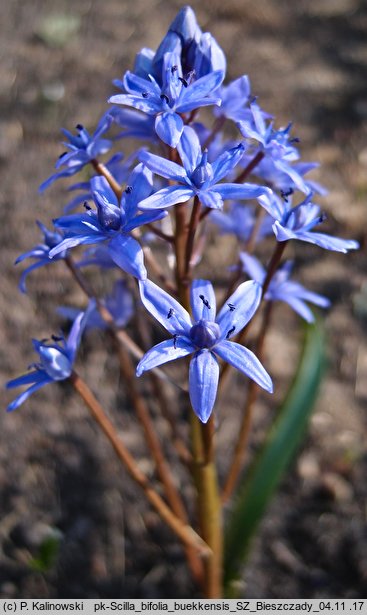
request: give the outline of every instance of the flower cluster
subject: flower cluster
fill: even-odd
[[[66,151],[58,159],[55,172],[40,187],[41,193],[60,179],[74,176],[85,167],[90,175],[67,189],[78,193],[53,222],[55,232],[38,222],[44,241],[16,259],[17,264],[30,257],[36,260],[21,274],[20,289],[26,293],[25,278],[32,270],[63,260],[80,280],[81,267],[93,267],[95,271],[111,268],[119,277],[111,294],[97,300],[92,293],[86,313],[64,306],[59,313],[75,319],[68,340],[55,338],[52,343],[34,341],[34,347],[40,358],[29,373],[8,383],[9,388],[30,384],[30,388],[9,404],[8,410],[16,409],[35,390],[47,383],[68,378],[71,374],[81,334],[85,328],[107,326],[103,315],[107,310],[114,328],[125,327],[132,315],[144,307],[171,336],[145,352],[137,366],[137,376],[172,361],[191,355],[188,373],[191,407],[202,422],[207,422],[214,407],[222,363],[229,363],[270,393],[273,387],[271,378],[256,356],[242,344],[241,334],[264,301],[284,301],[310,323],[314,317],[306,301],[326,309],[329,300],[309,290],[290,278],[290,263],[281,264],[279,245],[294,240],[309,242],[327,250],[342,252],[358,248],[357,241],[339,238],[313,230],[327,219],[313,198],[326,194],[325,188],[307,177],[317,163],[300,161],[297,138],[291,136],[291,124],[277,128],[272,117],[251,93],[250,79],[246,74],[225,85],[226,58],[212,34],[202,32],[190,7],[184,7],[179,12],[156,51],[145,48],[138,53],[133,70],[113,82],[120,92],[110,95],[109,106],[92,134],[78,123],[76,135],[64,129]],[[195,266],[205,254],[206,243],[217,228],[231,236],[239,249],[233,275],[216,316],[216,294],[211,283],[196,275]],[[144,141],[128,158],[119,150],[106,161],[102,158],[117,143],[125,143],[130,137]],[[271,266],[261,262],[251,253],[261,243],[263,256]],[[154,256],[152,237],[160,241],[159,256]],[[78,246],[84,250],[79,261],[74,261],[74,251]],[[130,294],[127,283],[128,278],[139,294]],[[271,257],[272,243],[279,260]],[[210,269],[222,266],[219,258]],[[227,126],[235,139],[227,137]]]

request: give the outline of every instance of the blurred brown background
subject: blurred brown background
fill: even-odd
[[[243,577],[247,597],[364,597],[367,584],[366,511],[367,289],[366,285],[367,129],[367,12],[365,3],[354,0],[302,0],[294,3],[283,0],[210,0],[192,2],[202,29],[211,31],[228,56],[228,80],[247,73],[263,107],[275,115],[278,127],[293,120],[303,159],[319,161],[323,166],[312,175],[331,191],[321,201],[329,216],[329,230],[362,241],[361,251],[346,256],[327,253],[316,248],[294,249],[301,260],[300,279],[313,290],[327,294],[334,304],[327,317],[329,369],[306,442],[267,517]],[[19,374],[33,360],[30,337],[48,337],[60,325],[54,311],[57,303],[80,303],[81,297],[61,265],[42,269],[29,277],[27,297],[18,292],[19,269],[12,265],[17,256],[40,240],[34,220],[47,221],[59,214],[65,202],[65,186],[61,181],[40,197],[37,186],[50,174],[61,149],[59,129],[82,123],[92,130],[114,88],[110,81],[132,66],[134,55],[144,45],[155,49],[182,3],[154,0],[77,0],[9,0],[1,4],[0,120],[1,296],[0,358],[3,382]],[[194,597],[196,593],[186,575],[180,547],[145,504],[115,460],[109,446],[96,431],[80,402],[73,397],[67,385],[46,387],[12,415],[1,412],[0,487],[0,596],[5,597]],[[83,371],[106,406],[126,407],[123,390],[113,393],[119,381],[115,362],[101,345],[86,344]],[[297,320],[288,310],[269,339],[268,366],[275,380],[291,376],[296,343],[284,339],[289,327],[295,328]],[[142,464],[148,472],[152,470],[128,407],[116,419],[129,446],[142,449]],[[49,536],[62,532],[56,560],[44,572],[35,572],[32,562]],[[228,420],[220,450],[223,463],[236,425]],[[263,435],[260,421],[254,440]],[[12,397],[5,393],[3,409]]]

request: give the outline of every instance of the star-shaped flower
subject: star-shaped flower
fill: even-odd
[[[129,184],[124,193],[120,203],[104,177],[100,176],[92,178],[91,183],[93,197],[97,211],[89,210],[85,213],[61,217],[54,221],[55,226],[62,229],[65,233],[65,239],[50,251],[50,259],[63,250],[80,245],[107,242],[107,247],[112,260],[122,269],[128,273],[140,279],[145,279],[146,273],[142,249],[138,241],[131,236],[131,232],[136,228],[164,217],[165,212],[149,211],[142,214],[138,212],[138,206],[141,200],[152,192],[152,179],[151,172],[140,163],[134,170],[128,179]]]
[[[330,307],[330,301],[325,297],[309,290],[299,283],[290,279],[293,266],[293,261],[287,261],[278,269],[272,278],[264,297],[268,301],[282,301],[286,303],[305,320],[309,323],[315,322],[314,315],[306,303],[306,301],[323,308]],[[243,270],[254,280],[262,285],[266,277],[266,271],[258,259],[252,255],[242,252],[240,256]]]
[[[249,377],[267,391],[272,393],[272,380],[255,355],[245,347],[230,340],[233,336],[240,332],[254,314],[261,300],[261,288],[257,283],[252,281],[241,284],[216,316],[216,301],[212,284],[205,280],[195,280],[191,287],[191,296],[192,318],[178,302],[150,280],[139,283],[141,299],[147,309],[173,337],[156,345],[146,353],[137,366],[137,375],[140,376],[146,371],[170,361],[192,354],[189,372],[189,389],[192,406],[200,420],[206,424],[210,416],[215,402],[219,376],[218,357],[227,362]]]
[[[26,293],[26,278],[29,273],[34,270],[49,264],[52,262],[49,255],[51,250],[62,242],[63,236],[57,232],[49,231],[45,225],[38,221],[37,224],[43,234],[43,243],[38,244],[30,250],[22,254],[16,259],[15,264],[17,264],[29,258],[33,258],[37,260],[22,272],[19,283],[19,288],[22,293]],[[57,256],[57,260],[63,260],[66,256],[66,250],[61,250]]]
[[[250,183],[239,184],[233,183],[217,183],[229,174],[243,156],[244,148],[241,144],[223,153],[213,162],[209,164],[206,150],[202,152],[198,137],[191,127],[185,126],[180,142],[177,148],[184,166],[145,151],[141,152],[139,159],[150,169],[155,173],[178,184],[166,187],[154,193],[139,204],[139,209],[150,209],[154,208],[163,209],[190,200],[193,196],[197,196],[202,204],[207,207],[217,209],[222,209],[224,199],[248,199],[257,198],[261,195],[272,191],[268,188]]]
[[[66,129],[62,129],[62,131],[69,141],[62,143],[68,150],[59,157],[54,168],[66,167],[64,169],[51,175],[46,181],[42,183],[39,189],[41,193],[57,180],[64,177],[69,177],[74,175],[78,172],[87,164],[102,154],[106,153],[112,146],[112,141],[100,137],[108,130],[113,120],[107,113],[101,119],[95,131],[92,135],[79,123],[76,127],[78,134],[74,135]]]
[[[25,385],[32,385],[13,400],[7,407],[8,412],[12,411],[19,407],[28,397],[40,388],[52,382],[64,380],[70,377],[84,328],[89,315],[89,309],[85,312],[81,312],[74,321],[67,340],[62,337],[53,336],[50,344],[47,340],[33,340],[33,344],[34,350],[38,353],[40,362],[30,365],[35,369],[25,374],[6,383],[6,388],[10,389]]]
[[[314,244],[325,249],[345,253],[349,250],[360,248],[358,241],[338,238],[330,235],[313,231],[314,227],[321,223],[325,220],[325,215],[321,214],[319,206],[312,202],[312,194],[309,194],[301,203],[294,207],[292,207],[290,198],[281,199],[274,193],[263,195],[257,200],[275,220],[272,228],[278,242],[296,239]]]
[[[223,81],[224,73],[220,71],[211,72],[197,80],[193,80],[193,73],[185,78],[182,73],[180,57],[174,53],[168,53],[164,55],[163,82],[162,88],[152,76],[147,80],[128,71],[125,75],[122,84],[127,93],[115,95],[110,98],[109,102],[133,107],[147,114],[155,117],[155,130],[161,140],[172,147],[176,147],[182,135],[184,124],[181,114],[207,105],[220,105],[221,101],[219,97],[213,94]]]

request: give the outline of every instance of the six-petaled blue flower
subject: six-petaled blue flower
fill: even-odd
[[[154,193],[139,204],[140,209],[149,209],[154,208],[163,209],[189,200],[196,195],[202,204],[209,208],[222,209],[224,199],[253,199],[272,191],[268,188],[250,183],[239,184],[233,183],[218,183],[222,179],[227,176],[238,163],[245,151],[241,144],[227,151],[217,158],[213,163],[209,163],[206,151],[202,152],[199,140],[194,130],[190,127],[185,127],[179,144],[177,148],[181,158],[183,166],[156,155],[143,151],[139,157],[142,162],[155,173],[178,184],[163,188]]]
[[[47,340],[33,340],[33,345],[34,349],[39,355],[39,362],[31,365],[32,371],[10,381],[6,384],[6,388],[10,389],[25,385],[32,385],[13,400],[7,407],[7,411],[12,411],[19,407],[29,396],[42,387],[52,382],[61,381],[70,377],[83,331],[89,315],[91,307],[85,312],[81,312],[74,321],[67,340],[62,337],[53,336],[51,342]]]
[[[308,290],[304,286],[290,278],[293,267],[293,261],[287,261],[276,271],[263,298],[268,301],[282,301],[286,303],[305,320],[309,323],[315,322],[314,315],[306,303],[306,301],[323,308],[329,307],[330,303],[329,299],[317,293]],[[266,270],[257,258],[243,251],[240,255],[242,268],[252,279],[262,285],[266,277]]]
[[[192,407],[201,421],[206,423],[211,415],[216,396],[219,376],[218,356],[248,376],[267,391],[272,393],[272,380],[255,355],[245,347],[230,340],[239,333],[252,317],[257,309],[261,299],[261,288],[257,283],[252,281],[241,284],[228,300],[216,317],[216,300],[212,284],[205,280],[195,280],[191,287],[191,297],[192,317],[175,299],[149,280],[139,283],[142,302],[150,313],[154,316],[173,337],[158,344],[148,351],[137,366],[137,375],[141,376],[145,371],[179,358],[192,354],[189,371],[189,390]]]

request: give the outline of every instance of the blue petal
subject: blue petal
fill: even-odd
[[[326,234],[307,231],[300,231],[296,232],[282,226],[277,220],[273,225],[273,229],[278,242],[286,241],[290,239],[296,239],[317,245],[322,248],[328,250],[346,253],[350,250],[359,248],[359,244],[357,241],[338,238]]]
[[[46,373],[42,370],[35,370],[37,371],[32,371],[25,374],[9,381],[6,384],[6,389],[10,389],[29,384],[32,384],[45,381]]]
[[[168,212],[161,210],[154,210],[152,211],[147,211],[144,213],[135,217],[128,223],[124,227],[124,232],[130,232],[136,228],[140,226],[154,222],[163,218],[167,216]]]
[[[221,155],[212,163],[212,167],[214,175],[213,182],[217,183],[219,181],[227,175],[239,162],[243,156],[244,152],[244,148],[241,144],[235,147]]]
[[[242,252],[240,253],[240,258],[242,265],[243,270],[255,281],[259,284],[261,284],[265,281],[266,271],[258,259],[252,255]]]
[[[311,310],[304,301],[296,297],[287,295],[280,298],[278,298],[288,304],[289,306],[305,320],[309,323],[313,323],[315,319],[313,314]],[[274,299],[278,299],[275,296]]]
[[[222,83],[224,76],[224,71],[218,70],[206,75],[194,82],[182,91],[177,109],[181,111],[187,110],[186,107],[199,99],[205,98],[208,94],[212,94]]]
[[[150,153],[146,151],[141,151],[139,155],[139,160],[145,164],[152,172],[164,178],[177,181],[181,183],[187,183],[188,179],[187,174],[184,168],[176,163],[156,155]]]
[[[152,172],[140,162],[134,169],[127,179],[127,186],[131,187],[131,191],[125,192],[123,193],[122,202],[122,207],[125,212],[127,221],[130,221],[132,217],[136,215],[140,201],[147,197],[152,193],[153,187],[153,181]]]
[[[139,282],[140,293],[142,302],[148,311],[162,324],[164,328],[172,334],[189,335],[192,324],[189,314],[175,299],[158,286],[149,280],[143,282]]]
[[[146,371],[159,366],[163,364],[186,356],[195,351],[195,347],[184,337],[176,337],[178,338],[166,340],[156,345],[146,353],[137,366],[136,371],[136,375],[139,377]]]
[[[223,200],[221,195],[217,192],[213,190],[201,190],[197,192],[202,205],[215,210],[221,210],[223,207]]]
[[[179,203],[187,202],[195,193],[193,189],[188,187],[174,186],[169,186],[158,191],[146,199],[140,202],[139,208],[143,210],[156,208],[163,209]]]
[[[160,111],[162,106],[160,100],[159,102],[153,99],[146,99],[135,95],[127,94],[119,94],[111,97],[108,100],[109,103],[120,104],[132,107],[150,115],[154,115]]]
[[[205,349],[196,353],[191,360],[189,372],[189,390],[191,403],[194,411],[200,420],[205,424],[208,420],[212,412],[216,397],[219,377],[219,366],[217,360],[210,350]]]
[[[169,112],[165,112],[157,115],[155,121],[155,128],[156,132],[161,140],[172,148],[176,147],[180,140],[184,125],[182,118],[176,113]]]
[[[217,105],[220,106],[222,100],[218,97],[207,97],[205,98],[197,98],[190,100],[192,101],[187,101],[183,104],[178,104],[176,108],[180,113],[186,113],[205,106]]]
[[[39,244],[32,249],[26,252],[21,254],[15,261],[14,264],[17,264],[29,258],[37,258],[48,257],[49,247],[43,244]]]
[[[131,72],[127,71],[124,76],[123,82],[126,90],[131,94],[141,94],[147,92],[149,95],[159,99],[161,93],[160,89],[155,80],[147,79],[142,78]]]
[[[75,247],[79,245],[87,245],[107,240],[106,239],[106,235],[94,233],[87,235],[82,235],[71,237],[65,239],[59,244],[49,252],[49,258],[51,259],[64,250],[69,249]]]
[[[81,338],[86,325],[91,313],[96,310],[96,304],[95,300],[90,300],[87,309],[83,312],[79,313],[76,317],[74,321],[67,339],[66,345],[66,349],[68,353],[70,360],[72,364],[74,363],[77,351],[80,344]]]
[[[234,342],[223,340],[214,347],[214,352],[225,361],[246,375],[253,380],[260,386],[267,391],[271,393],[273,392],[273,387],[271,378],[258,359],[252,352],[243,346]]]
[[[191,295],[190,299],[194,322],[203,319],[215,321],[216,311],[216,300],[213,287],[210,281],[198,279],[192,282],[191,289]]]
[[[139,243],[133,238],[126,235],[119,234],[112,238],[108,245],[108,251],[113,261],[122,269],[128,273],[141,280],[145,279],[147,275],[146,269],[144,265],[144,256],[143,251]]]
[[[219,193],[224,199],[246,199],[257,198],[266,193],[272,192],[266,187],[248,183],[241,184],[229,183],[224,183],[222,184],[217,184],[212,187],[212,189]]]
[[[43,375],[43,379],[30,387],[24,392],[17,397],[9,404],[7,408],[7,412],[10,412],[18,408],[29,396],[42,387],[49,383],[53,381],[45,372],[39,372]]]
[[[183,130],[181,138],[177,148],[184,167],[189,175],[193,172],[200,162],[202,157],[202,152],[199,139],[194,129],[189,126],[185,126]]]
[[[256,311],[260,303],[262,290],[260,285],[254,281],[248,281],[239,285],[235,292],[228,299],[220,311],[216,320],[221,330],[221,337],[228,339],[234,335],[237,335],[249,321]]]

